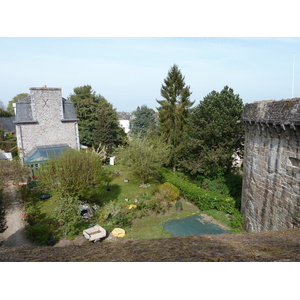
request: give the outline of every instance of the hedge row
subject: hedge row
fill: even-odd
[[[215,209],[220,211],[224,211],[230,214],[235,214],[235,200],[231,197],[227,196],[214,192],[203,189],[192,183],[183,178],[181,178],[179,174],[171,171],[166,170],[161,174],[166,182],[170,182],[180,190],[183,197],[190,201],[195,203],[199,208],[199,209],[204,210]]]

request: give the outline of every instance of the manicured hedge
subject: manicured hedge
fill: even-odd
[[[192,202],[196,204],[200,208],[198,209],[204,210],[215,209],[220,211],[224,211],[230,214],[235,214],[235,200],[231,197],[227,196],[214,192],[203,189],[181,177],[178,173],[169,171],[170,170],[166,170],[161,174],[166,182],[170,182],[180,190],[183,197]]]

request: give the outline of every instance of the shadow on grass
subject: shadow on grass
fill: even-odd
[[[103,186],[100,191],[98,195],[100,202],[104,204],[118,199],[121,193],[121,187],[117,184],[110,184],[109,186],[109,190],[107,190],[106,186]]]
[[[233,173],[230,173],[225,175],[225,184],[227,185],[229,192],[230,196],[235,199],[236,204],[236,208],[240,210],[241,206],[242,185],[242,181],[243,181],[242,175]]]

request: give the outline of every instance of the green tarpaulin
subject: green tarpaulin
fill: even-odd
[[[206,220],[201,216],[197,215],[198,216],[193,216],[181,219],[172,220],[164,223],[163,225],[164,229],[165,229],[170,232],[170,234],[177,237],[181,237],[185,236],[194,235],[215,234],[230,233],[230,232],[223,229],[217,225]]]

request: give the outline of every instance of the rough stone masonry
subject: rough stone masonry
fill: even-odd
[[[242,117],[245,129],[245,148],[243,167],[244,171],[243,178],[242,207],[242,211],[245,221],[246,230],[252,232],[277,230],[300,227],[300,98],[277,101],[263,101],[246,104]]]
[[[61,88],[49,88],[45,86],[41,88],[30,88],[30,95],[16,103],[16,113],[15,120],[17,141],[21,159],[23,160],[29,152],[39,146],[63,144],[67,144],[68,146],[76,149],[80,149],[78,130],[78,120],[73,103],[63,98]]]

